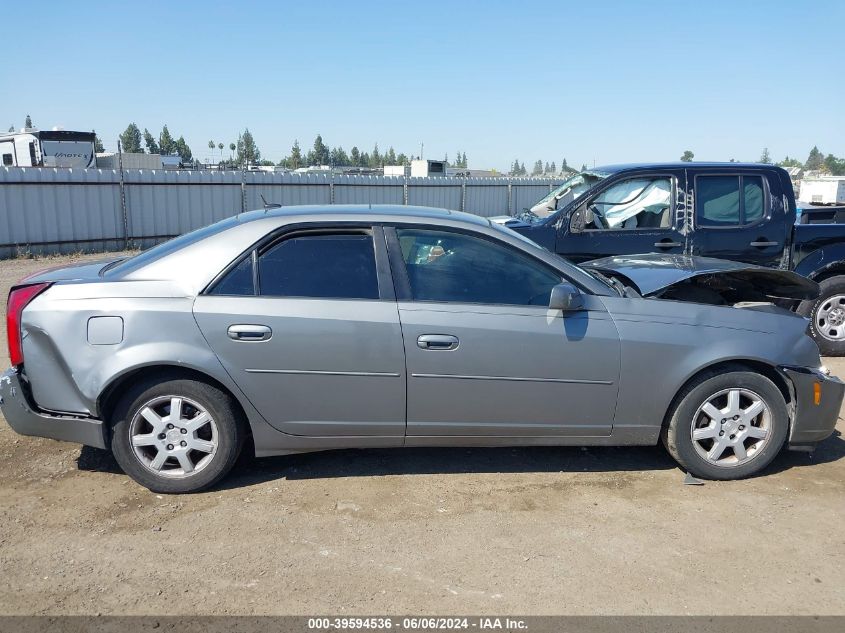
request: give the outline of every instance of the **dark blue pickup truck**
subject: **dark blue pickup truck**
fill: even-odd
[[[499,221],[545,247],[579,263],[615,255],[654,253],[705,256],[794,271],[819,283],[822,291],[817,301],[805,301],[791,306],[811,320],[811,331],[825,355],[845,355],[845,222],[834,209],[798,213],[791,180],[785,170],[771,165],[732,163],[685,163],[681,162],[609,166],[588,170],[569,178],[531,209]]]

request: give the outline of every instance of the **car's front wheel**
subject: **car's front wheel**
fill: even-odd
[[[155,492],[168,493],[196,492],[212,485],[227,474],[237,459],[243,442],[242,423],[232,398],[210,384],[186,379],[145,382],[130,390],[120,401],[115,410],[111,445],[114,456],[124,471],[140,484]]]
[[[702,375],[685,388],[677,397],[662,436],[663,442],[669,452],[684,469],[698,477],[717,480],[739,479],[755,474],[767,466],[782,448],[787,435],[789,420],[785,400],[779,389],[768,377],[738,368],[724,373]]]

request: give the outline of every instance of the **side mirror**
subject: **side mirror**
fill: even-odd
[[[562,283],[553,287],[550,295],[549,308],[553,310],[560,310],[566,312],[576,311],[583,308],[583,298],[581,293],[576,287],[569,283]]]

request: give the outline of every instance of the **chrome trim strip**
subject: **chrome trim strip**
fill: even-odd
[[[544,382],[563,383],[586,384],[613,385],[613,381],[608,381],[577,379],[545,378],[496,376],[473,375],[427,374],[429,373],[412,373],[411,376],[417,378],[446,378],[476,380],[495,380],[525,382]]]
[[[288,370],[276,369],[251,369],[249,368],[244,371],[250,373],[288,374],[301,375],[318,375],[341,376],[381,377],[400,377],[400,373],[382,372],[367,372],[345,371],[305,370],[292,369]]]

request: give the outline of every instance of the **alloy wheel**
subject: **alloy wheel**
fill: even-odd
[[[197,402],[185,397],[172,395],[157,397],[141,406],[132,419],[129,430],[134,455],[145,468],[156,475],[171,478],[183,478],[191,476],[204,469],[213,459],[218,449],[218,434],[217,425],[207,410]]]
[[[708,398],[698,409],[693,418],[690,431],[696,452],[708,462],[720,467],[734,467],[747,462],[759,455],[768,441],[772,431],[772,416],[768,405],[759,395],[747,389],[733,388],[719,391]]]

